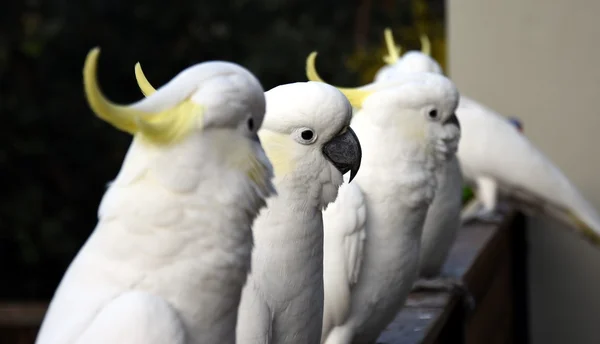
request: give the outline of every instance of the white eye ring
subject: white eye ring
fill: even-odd
[[[302,127],[295,130],[292,135],[294,139],[298,142],[302,144],[307,145],[311,144],[315,142],[317,138],[317,135],[314,130],[306,127]]]

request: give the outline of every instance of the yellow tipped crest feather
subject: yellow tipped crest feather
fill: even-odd
[[[269,172],[266,166],[258,160],[255,154],[244,145],[238,145],[238,147],[244,147],[240,150],[235,150],[227,157],[231,159],[234,168],[245,171],[246,175],[265,195],[270,193],[272,187],[266,177]],[[149,96],[157,91],[146,78],[139,62],[134,67],[136,80],[140,89],[145,96]],[[183,104],[193,104],[190,101]],[[181,111],[185,111],[185,109],[181,109]]]
[[[389,65],[393,64],[399,60],[401,52],[401,47],[395,44],[392,31],[389,27],[384,30],[384,36],[388,52],[388,55],[384,56],[383,59],[384,62]]]
[[[356,88],[343,88],[334,86],[341,92],[345,95],[353,107],[357,108],[361,108],[364,101],[373,92],[363,90]],[[306,65],[306,73],[308,80],[322,82],[328,84],[321,78],[316,70],[315,64],[317,53],[316,51],[310,54],[307,58]]]
[[[107,122],[119,129],[134,135],[137,130],[135,123],[135,116],[143,115],[123,106],[115,104],[106,99],[102,93],[99,87],[96,76],[98,59],[101,50],[97,47],[89,52],[86,58],[83,74],[84,74],[84,88],[89,105],[97,116]]]
[[[423,34],[420,36],[421,46],[421,52],[426,55],[429,56],[431,56],[431,44],[429,39],[427,35]]]
[[[138,86],[142,92],[146,97],[152,94],[156,91],[155,89],[150,83],[145,76],[145,75],[142,70],[140,63],[139,62],[134,66],[136,80],[138,84]]]
[[[148,113],[133,109],[129,106],[115,104],[108,100],[101,92],[96,78],[98,58],[101,50],[96,47],[89,52],[84,65],[84,86],[87,99],[90,106],[97,116],[119,129],[134,135],[139,133],[151,142],[167,144],[182,138],[202,119],[202,111],[200,106],[193,103],[187,99],[171,109],[155,113]]]

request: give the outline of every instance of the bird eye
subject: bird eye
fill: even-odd
[[[249,131],[253,132],[254,130],[254,121],[252,117],[248,118],[247,122],[247,126],[249,130]]]
[[[316,133],[312,129],[304,127],[302,128],[296,129],[292,135],[297,142],[306,145],[311,144],[316,141],[317,137]]]
[[[435,109],[433,109],[428,112],[428,113],[429,118],[432,119],[437,119],[438,115],[438,111]]]
[[[309,141],[313,138],[314,134],[311,130],[304,130],[301,132],[301,136],[303,140]]]

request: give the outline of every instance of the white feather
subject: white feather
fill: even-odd
[[[429,278],[436,277],[440,272],[454,242],[461,223],[462,192],[463,180],[460,165],[455,155],[460,140],[456,140],[455,145],[447,154],[447,161],[436,173],[438,184],[434,200],[429,208],[423,230],[421,243],[420,266],[420,276]],[[408,74],[428,72],[441,74],[442,70],[438,63],[430,57],[418,51],[407,51],[400,59],[393,64],[384,66],[376,73],[375,82],[386,82],[404,77]],[[461,137],[463,132],[461,127]]]
[[[344,185],[343,195],[326,211],[329,223],[337,229],[325,237],[325,262],[332,273],[324,274],[327,295],[324,313],[324,330],[321,342],[329,344],[373,343],[402,306],[417,276],[421,235],[428,208],[433,199],[437,183],[435,174],[440,165],[438,159],[449,150],[445,145],[442,152],[437,151],[447,132],[444,124],[427,120],[427,113],[433,108],[437,109],[442,121],[450,117],[458,103],[458,93],[455,87],[447,78],[431,73],[411,74],[402,80],[368,87],[376,91],[364,100],[362,109],[354,117],[352,126],[361,142],[363,157],[361,169],[354,181],[355,185]],[[362,229],[360,210],[366,206],[366,221]],[[326,233],[331,229],[325,226]],[[365,233],[364,241],[360,236]]]
[[[462,204],[462,193],[463,181],[459,163],[457,157],[453,157],[443,165],[436,173],[438,185],[434,199],[428,210],[424,225],[421,243],[420,264],[420,276],[429,278],[438,276],[444,264],[457,235],[460,225],[460,215]]]
[[[356,183],[345,183],[340,188],[337,200],[323,212],[324,228],[324,249],[326,253],[324,257],[324,291],[325,299],[323,319],[323,333],[328,333],[334,325],[344,323],[349,312],[349,301],[352,287],[357,283],[363,257],[364,242],[366,238],[366,202],[359,187]]]
[[[98,224],[67,270],[50,304],[36,340],[37,344],[104,343],[150,344],[157,343],[196,344],[207,343],[234,343],[238,304],[250,265],[252,242],[251,224],[273,189],[271,182],[272,170],[259,144],[248,139],[247,116],[252,114],[260,124],[264,113],[264,95],[259,83],[249,72],[238,67],[240,77],[252,88],[240,89],[233,85],[243,99],[254,99],[235,111],[221,114],[230,120],[219,126],[219,108],[207,107],[213,121],[211,129],[194,130],[180,141],[167,145],[150,143],[139,135],[135,136],[117,178],[109,185],[98,210]],[[150,110],[152,101],[142,102]]]
[[[253,226],[255,246],[252,256],[252,272],[243,291],[236,334],[238,344],[284,343],[288,344],[318,343],[321,336],[323,309],[323,228],[322,209],[335,199],[343,180],[341,174],[323,154],[323,147],[350,123],[351,109],[347,99],[335,88],[322,83],[309,82],[283,85],[266,92],[267,110],[264,123],[259,135],[276,172],[275,182],[279,195],[268,200],[267,206],[257,218]],[[299,142],[298,130],[312,129],[317,140],[309,144]]]
[[[596,234],[600,236],[600,217],[597,212],[585,199],[559,168],[555,165],[504,117],[484,106],[466,97],[462,97],[457,114],[464,131],[459,146],[458,155],[465,178],[472,182],[486,178],[491,179],[498,184],[500,193],[518,196],[518,193],[524,193],[571,211],[590,227],[594,230]],[[486,204],[490,204],[489,197],[485,197]],[[485,186],[483,182],[477,184]]]

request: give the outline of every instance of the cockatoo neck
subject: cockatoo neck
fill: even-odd
[[[290,208],[289,211],[307,213],[319,213],[330,203],[334,201],[337,196],[337,191],[343,180],[340,172],[322,157],[319,157],[320,153],[316,153],[314,159],[303,159],[303,161],[295,163],[296,168],[282,176],[275,176],[275,184],[278,191],[278,197],[272,199],[274,203],[279,202],[283,203]]]

